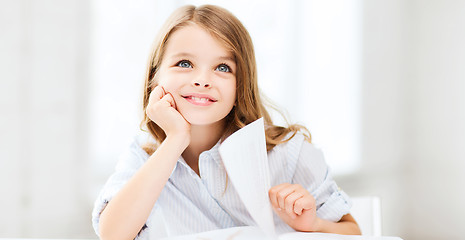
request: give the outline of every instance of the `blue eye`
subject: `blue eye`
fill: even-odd
[[[192,68],[192,63],[191,65],[190,61],[186,60],[182,60],[180,61],[175,65],[180,67],[183,68]]]
[[[226,72],[231,72],[231,71],[228,65],[224,64],[220,64],[216,69],[217,71]]]

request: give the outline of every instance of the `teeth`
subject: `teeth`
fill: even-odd
[[[191,99],[195,100],[193,101],[203,102],[207,102],[210,100],[207,98],[201,98],[192,96]]]

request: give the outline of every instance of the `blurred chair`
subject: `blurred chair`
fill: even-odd
[[[381,236],[382,232],[381,231],[381,214],[380,201],[379,197],[368,196],[366,197],[355,197],[351,198],[353,205],[351,210],[351,214],[355,219],[359,225],[360,229],[361,229],[362,235],[371,236]]]

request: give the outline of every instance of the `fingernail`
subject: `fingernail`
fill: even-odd
[[[291,218],[294,219],[297,217],[295,215],[291,215]]]
[[[283,210],[281,208],[277,208],[278,212],[279,211]]]

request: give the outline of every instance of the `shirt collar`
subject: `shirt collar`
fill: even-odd
[[[218,165],[222,165],[221,156],[220,158],[219,149],[218,151],[220,144],[221,146],[221,138],[211,149],[204,151],[199,155],[199,160],[203,158],[203,156],[210,156],[210,158],[214,160]],[[182,154],[178,159],[176,164],[170,176],[170,179],[179,167],[183,168],[190,169],[190,168],[183,157],[182,158]]]

